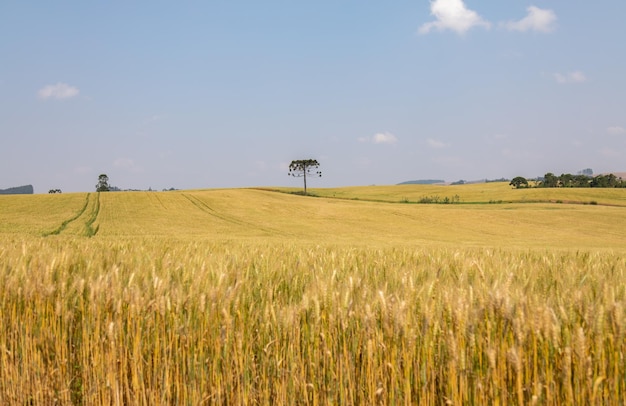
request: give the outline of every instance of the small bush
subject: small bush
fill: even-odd
[[[460,201],[460,197],[459,195],[455,195],[452,197],[446,197],[442,198],[437,195],[433,195],[435,196],[425,196],[419,199],[418,203],[429,204],[448,204],[459,203]]]

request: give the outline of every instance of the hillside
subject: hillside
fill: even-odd
[[[34,189],[32,185],[23,185],[25,186],[13,187],[5,189],[0,189],[0,195],[22,194],[32,194],[34,193]]]
[[[491,182],[459,185],[403,185],[325,188],[310,189],[311,193],[316,196],[343,199],[406,203],[419,203],[422,199],[437,197],[441,200],[446,198],[458,200],[460,204],[554,202],[588,204],[593,202],[602,205],[614,205],[626,207],[626,189],[612,188],[540,188],[514,189],[506,182]],[[277,188],[276,190],[284,192],[294,192],[302,190],[297,188]]]
[[[135,192],[18,196],[6,196],[0,199],[0,235],[60,236],[91,236],[97,238],[124,238],[147,237],[212,240],[277,241],[288,243],[366,245],[375,246],[420,246],[431,245],[509,247],[612,248],[626,248],[626,208],[617,206],[536,203],[486,204],[409,204],[308,197],[251,189],[226,189],[166,192]],[[350,188],[324,191],[334,195],[386,198],[393,200],[409,191],[400,187],[398,191],[373,188]],[[568,199],[595,199],[601,202],[624,203],[625,195],[562,195]],[[415,195],[433,193],[434,189],[422,185],[425,190],[415,191]],[[492,191],[483,190],[484,199],[498,198]],[[533,190],[530,194],[516,193],[520,200],[533,198]],[[479,189],[462,196],[481,196]]]
[[[444,184],[446,180],[432,179],[423,179],[419,180],[415,180],[405,181],[397,184],[400,185],[416,184],[423,185],[440,184]]]

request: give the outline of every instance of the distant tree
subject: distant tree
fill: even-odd
[[[295,177],[303,177],[304,181],[304,194],[307,195],[307,176],[321,177],[322,175],[321,171],[318,171],[320,165],[317,160],[311,159],[306,160],[294,160],[290,163],[289,167],[289,171],[288,175]]]
[[[592,173],[590,169],[580,171],[577,175],[567,174],[562,174],[558,177],[551,173],[546,173],[539,184],[538,187],[549,187],[553,188],[560,187],[589,188],[589,187],[598,188],[622,188],[626,187],[626,181],[611,173],[592,176],[587,175],[586,173]]]
[[[509,179],[503,177],[502,178],[496,179],[485,179],[485,183],[505,182],[510,181]]]
[[[587,175],[583,174],[580,174],[573,177],[573,187],[579,187],[577,188],[586,187],[590,187],[591,178]]]
[[[98,179],[98,183],[96,186],[96,191],[99,192],[106,192],[110,190],[110,188],[108,183],[109,179],[107,175],[105,174],[101,174]]]
[[[561,175],[558,180],[558,185],[561,187],[573,187],[574,177],[572,174],[561,174]]]
[[[592,179],[590,185],[591,187],[610,188],[618,187],[620,182],[617,177],[613,174],[607,174],[603,175],[598,175]]]
[[[52,194],[61,193],[62,193],[61,189],[50,189],[48,193]]]
[[[509,185],[514,187],[517,189],[530,187],[529,186],[527,179],[523,177],[519,176],[514,178],[513,178],[509,184]]]
[[[553,188],[558,187],[559,179],[557,176],[552,173],[547,173],[544,175],[544,179],[541,183],[541,187],[546,187]]]

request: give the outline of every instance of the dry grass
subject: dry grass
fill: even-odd
[[[14,224],[13,231],[0,233],[0,404],[594,404],[621,404],[626,396],[626,312],[626,265],[621,207],[542,205],[424,206],[332,201],[246,190],[162,193],[130,193],[68,196],[68,208]],[[74,218],[58,235],[41,236]],[[35,211],[43,204],[30,202]]]

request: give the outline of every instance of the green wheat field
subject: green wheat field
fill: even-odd
[[[0,196],[0,405],[353,405],[624,405],[626,396],[626,189],[512,189],[505,182],[456,186],[417,185],[312,189],[313,196],[298,196],[289,188],[89,193]]]

